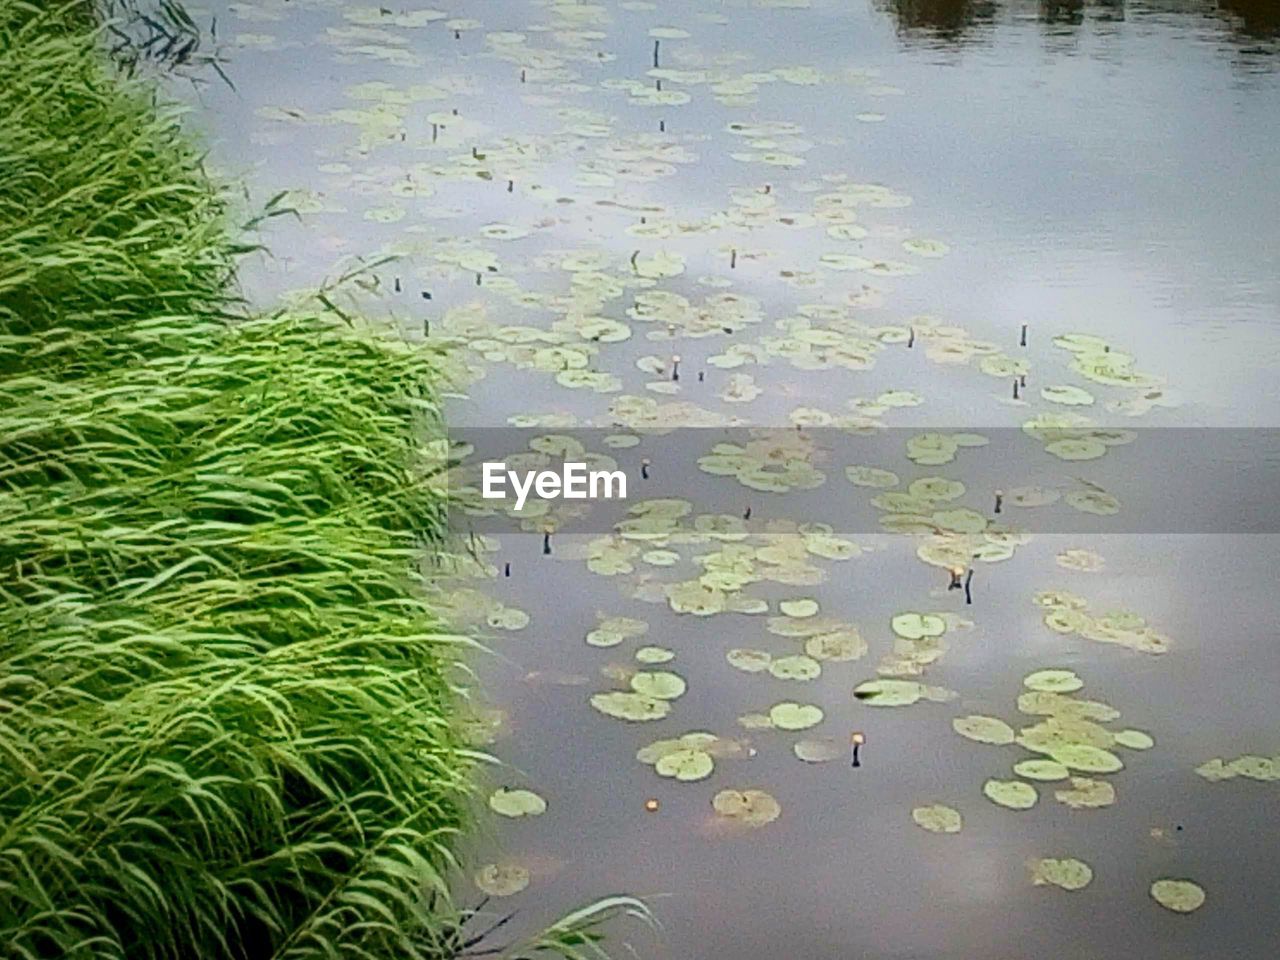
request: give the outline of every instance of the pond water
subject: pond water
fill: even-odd
[[[488,452],[542,449],[543,464],[583,452],[627,468],[630,499],[603,515],[542,502],[515,518],[458,510],[458,531],[476,530],[486,573],[449,585],[460,620],[479,624],[494,655],[476,662],[485,709],[499,712],[492,785],[533,790],[548,802],[540,817],[483,817],[467,871],[499,862],[530,883],[506,900],[527,930],[608,892],[645,896],[663,924],[659,935],[617,929],[644,958],[764,958],[1264,957],[1280,935],[1280,728],[1277,564],[1280,560],[1280,377],[1280,17],[1264,0],[1034,3],[931,0],[695,0],[681,3],[458,0],[366,6],[325,0],[212,4],[235,90],[212,83],[195,102],[218,168],[245,175],[257,200],[282,191],[303,216],[270,221],[267,256],[245,271],[246,294],[259,303],[340,278],[357,257],[398,256],[371,269],[355,296],[404,332],[458,343],[458,394],[447,407],[457,438]],[[1073,809],[1072,782],[1020,778],[1039,793],[1033,808],[1013,810],[983,795],[986,781],[1015,781],[1014,763],[1047,756],[1067,762],[1079,793],[1116,794],[1105,807]],[[713,797],[750,788],[776,799],[778,817],[756,826],[716,813]],[[1071,699],[1029,696],[1023,678],[1048,667],[1073,671],[1085,685]],[[1077,858],[1093,870],[1082,890],[1033,881],[1040,858]],[[1187,915],[1158,905],[1150,887],[1162,878],[1194,881],[1207,899]],[[750,719],[782,701],[819,707],[816,726],[791,731]],[[653,750],[698,779],[662,777],[636,751],[694,730],[718,739]],[[596,700],[666,716],[632,723],[593,710],[592,695],[634,688],[649,695]],[[959,832],[923,830],[912,812],[939,803],[961,814]],[[981,723],[985,744],[954,730],[969,715],[1000,718],[1014,730]],[[953,562],[974,571],[972,604],[947,584]],[[852,690],[879,677],[890,692],[859,700]],[[849,766],[850,732],[865,733],[858,769]]]

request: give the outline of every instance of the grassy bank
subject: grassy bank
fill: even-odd
[[[75,19],[38,15],[36,6],[0,0],[0,941],[9,955],[29,957],[283,957],[432,955],[441,915],[429,909],[463,818],[469,762],[451,723],[454,696],[446,676],[461,642],[443,632],[420,590],[417,573],[422,541],[441,532],[443,506],[421,483],[420,439],[439,429],[433,356],[351,330],[321,311],[228,323],[232,270],[242,248],[228,228],[226,204],[170,111],[145,82],[121,79]]]

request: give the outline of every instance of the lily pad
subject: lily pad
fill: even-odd
[[[1150,889],[1150,894],[1155,901],[1168,910],[1179,913],[1190,913],[1200,908],[1206,900],[1206,894],[1198,884],[1186,879],[1161,879],[1154,882]]]
[[[906,640],[916,640],[927,637],[937,637],[946,632],[946,622],[942,616],[935,614],[929,614],[910,612],[896,614],[891,621],[891,627],[894,633]]]
[[[819,609],[819,604],[811,598],[798,598],[796,599],[784,600],[779,603],[779,610],[786,616],[799,619],[815,616]]]
[[[1093,879],[1093,871],[1085,862],[1072,858],[1057,859],[1052,857],[1034,861],[1031,865],[1033,885],[1053,885],[1069,891],[1077,891],[1087,886]]]
[[[768,669],[772,661],[772,656],[768,652],[752,649],[736,648],[729,651],[726,657],[729,663],[737,669],[750,673],[759,673]]]
[[[1151,736],[1143,731],[1132,729],[1126,729],[1115,734],[1115,743],[1120,746],[1135,750],[1146,750],[1152,748],[1155,742]]]
[[[643,696],[660,700],[676,700],[686,692],[687,684],[680,675],[666,671],[641,671],[632,676],[630,684],[634,692]]]
[[[793,752],[798,759],[808,763],[819,763],[832,761],[846,756],[848,750],[844,745],[832,738],[812,738],[797,741],[793,746]]]
[[[684,782],[692,782],[704,779],[713,772],[714,762],[710,754],[702,750],[687,748],[672,751],[659,758],[654,765],[656,772],[661,776],[675,779]]]
[[[961,813],[945,805],[935,804],[913,808],[912,817],[915,823],[924,829],[934,833],[944,833],[951,834],[960,832],[963,823]]]
[[[1028,759],[1015,764],[1013,770],[1016,775],[1026,779],[1038,781],[1056,781],[1068,779],[1070,769],[1057,761],[1046,759]]]
[[[1008,745],[1014,742],[1015,732],[1007,723],[997,718],[979,715],[972,715],[954,719],[952,723],[953,729],[962,736],[977,742],[995,745]]]
[[[1083,681],[1072,671],[1064,669],[1045,669],[1030,674],[1024,680],[1024,686],[1030,690],[1043,692],[1068,693],[1081,689],[1084,685]]]
[[[1071,782],[1071,789],[1056,790],[1054,795],[1057,800],[1074,809],[1095,809],[1107,807],[1113,804],[1116,798],[1114,787],[1109,783],[1095,779],[1072,777]]]
[[[663,719],[669,714],[671,707],[667,700],[650,696],[635,692],[612,691],[593,695],[590,699],[590,704],[598,711],[608,716],[630,722],[648,722]]]
[[[773,660],[768,668],[771,675],[778,679],[789,680],[807,681],[815,679],[821,674],[821,664],[816,660],[806,655],[794,655]]]
[[[1037,791],[1029,784],[1019,781],[1004,781],[988,779],[983,787],[983,792],[986,797],[999,805],[1010,809],[1019,810],[1025,810],[1035,806],[1038,799]]]
[[[511,789],[504,787],[495,791],[490,795],[488,803],[491,809],[501,815],[512,818],[541,815],[547,810],[547,802],[541,797],[532,791],[525,789]]]
[[[474,877],[475,884],[482,892],[495,897],[504,897],[513,895],[522,891],[530,884],[530,872],[522,866],[510,864],[495,864],[491,863],[479,868]]]
[[[754,789],[742,790],[724,790],[716,794],[712,801],[712,807],[719,816],[755,828],[762,827],[776,820],[780,815],[781,809],[776,799],[765,791]]]
[[[792,702],[781,702],[770,708],[769,717],[774,727],[781,730],[790,731],[797,731],[810,728],[821,722],[824,717],[823,711],[817,706]]]

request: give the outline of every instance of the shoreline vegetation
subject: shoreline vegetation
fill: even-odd
[[[436,392],[442,361],[437,349],[383,337],[320,305],[245,317],[235,293],[236,260],[256,248],[238,239],[224,191],[205,174],[203,158],[153,81],[112,63],[87,2],[56,7],[0,0],[0,750],[0,940],[8,957],[172,958],[458,957],[470,954],[604,956],[597,925],[619,914],[649,918],[641,903],[615,896],[569,916],[529,941],[500,951],[482,936],[492,917],[453,906],[449,886],[472,801],[476,754],[463,736],[459,660],[475,646],[436,617],[420,567],[424,551],[444,542],[446,511],[426,442],[444,435]]]

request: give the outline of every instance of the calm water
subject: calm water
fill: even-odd
[[[801,3],[439,1],[454,25],[412,14],[426,4],[363,8],[322,0],[214,5],[237,91],[209,85],[198,97],[219,167],[245,172],[258,199],[285,189],[325,210],[272,223],[272,257],[250,267],[245,287],[260,302],[341,274],[341,258],[394,251],[404,258],[376,271],[385,294],[377,301],[414,337],[462,309],[545,330],[563,316],[600,315],[633,325],[630,339],[593,346],[592,369],[619,378],[615,393],[564,389],[549,373],[467,353],[480,377],[450,406],[453,422],[473,429],[506,426],[512,416],[558,414],[563,426],[611,426],[618,396],[648,397],[772,427],[887,390],[915,390],[925,402],[887,417],[888,425],[966,430],[1010,428],[1057,407],[1038,396],[1042,385],[1068,382],[1095,392],[1094,421],[1141,430],[1134,449],[1169,434],[1211,450],[1219,427],[1280,427],[1280,171],[1280,18],[1270,2],[1027,3],[861,0]],[[769,602],[805,595],[862,632],[870,652],[807,683],[739,672],[724,661],[734,646],[791,654],[797,642],[767,633],[762,616],[685,616],[635,597],[639,584],[698,576],[692,557],[716,545],[677,546],[675,564],[607,578],[584,567],[589,533],[561,534],[550,558],[537,535],[505,535],[491,561],[514,572],[478,586],[531,621],[490,641],[497,655],[478,664],[487,702],[506,712],[493,783],[533,788],[550,803],[544,817],[484,823],[471,866],[507,860],[531,870],[530,887],[507,901],[529,927],[607,892],[649,896],[664,930],[633,938],[641,956],[689,960],[855,957],[936,960],[1046,956],[1085,960],[1270,956],[1280,931],[1276,782],[1205,782],[1193,769],[1213,757],[1280,753],[1277,536],[1165,535],[1119,518],[1126,534],[1036,534],[1005,563],[980,564],[970,607],[915,553],[916,541],[865,525],[841,530],[867,552],[823,567],[821,584],[762,584],[745,591]],[[1026,673],[1045,667],[1072,668],[1086,681],[1082,695],[1109,703],[1157,742],[1151,751],[1123,751],[1113,807],[1071,811],[1042,783],[1036,808],[1018,813],[990,803],[981,786],[1031,754],[957,737],[951,718],[986,713],[1025,727],[1014,703]],[[838,305],[866,325],[951,324],[1031,365],[1029,402],[1012,403],[1008,381],[894,346],[867,369],[799,369],[786,361],[722,371],[711,359],[732,345],[758,343],[806,304]],[[636,287],[604,300],[571,300],[566,257],[602,253],[598,272],[627,287],[633,251],[680,253],[687,268],[655,286],[698,302],[729,290],[758,304],[760,322],[695,339],[627,318]],[[957,692],[951,701],[875,710],[849,695],[891,649],[890,617],[904,610],[952,611],[973,620],[923,679]],[[669,648],[689,690],[659,723],[627,724],[601,716],[586,703],[644,643]],[[1104,337],[1160,381],[1168,403],[1137,417],[1106,404],[1126,394],[1074,377],[1051,338],[1071,331]],[[1049,631],[1032,597],[1048,588],[1079,592],[1094,610],[1132,609],[1171,639],[1160,657]],[[751,741],[754,757],[721,760],[708,780],[676,784],[633,759],[638,747],[696,729]],[[912,201],[858,207],[864,237],[834,238],[811,214],[840,181],[879,184]],[[640,448],[658,468],[642,496],[696,497],[687,429],[678,442],[648,436]],[[775,795],[783,814],[758,831],[727,830],[709,806],[717,790],[753,787]],[[826,719],[806,734],[743,730],[736,718],[784,699],[820,705]],[[854,728],[868,733],[864,767],[798,762],[790,745],[804,735],[845,739]],[[1028,859],[1075,856],[1093,867],[1093,883],[1076,893],[1031,884]],[[1188,917],[1162,910],[1147,894],[1157,877],[1192,878],[1208,892],[1206,905]],[[607,650],[584,644],[599,611],[645,619],[648,635]],[[1018,465],[1013,483],[1069,487],[1094,467],[1047,458]],[[1134,468],[1106,487],[1122,500],[1185,477],[1111,457]],[[960,834],[933,835],[912,823],[913,806],[946,803],[965,817]],[[888,276],[820,267],[831,252],[910,264],[919,272]],[[679,352],[685,373],[672,396],[637,361]],[[1246,449],[1237,481],[1270,496],[1276,467]],[[680,30],[659,38],[664,90],[688,93],[689,103],[652,103],[653,27]],[[793,498],[743,492],[761,515],[806,519]],[[701,223],[700,232],[665,238],[633,233],[640,218]],[[731,198],[776,197],[773,214],[747,224],[733,214]],[[1084,547],[1106,558],[1100,573],[1063,569],[1054,557]],[[728,376],[748,372],[761,392],[751,403],[724,402]],[[945,257],[913,257],[901,244],[915,237],[946,242]],[[875,462],[911,478],[950,471],[897,458]],[[530,230],[514,241],[478,233],[493,222]],[[726,124],[792,123],[744,139]],[[989,510],[989,487],[970,482],[969,507]],[[823,490],[853,492],[833,461]],[[1193,483],[1183,510],[1205,509]],[[504,281],[534,297],[518,307]]]

